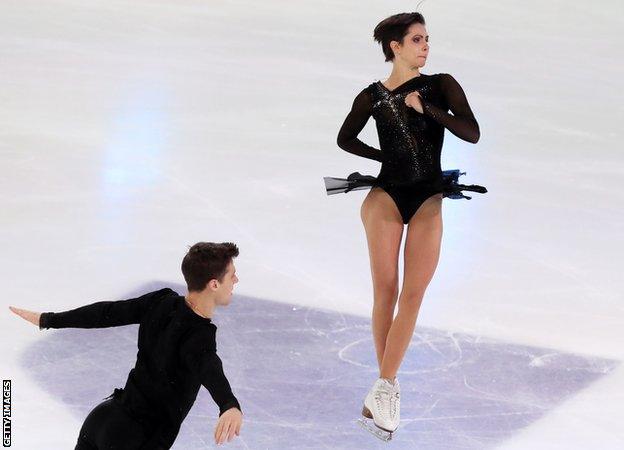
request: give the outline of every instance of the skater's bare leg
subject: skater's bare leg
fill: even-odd
[[[391,326],[398,295],[398,258],[404,225],[397,207],[389,195],[380,188],[373,188],[368,194],[361,206],[361,218],[365,228],[369,251],[370,264],[373,283],[374,299],[372,317],[372,329],[378,363],[380,368],[385,350],[387,336]]]
[[[442,195],[438,193],[425,201],[409,222],[404,252],[404,278],[398,304],[398,313],[392,324],[388,333],[380,373],[382,378],[393,379],[396,375],[412,337],[421,303],[425,292],[434,274],[439,258],[442,233],[442,215],[441,211]]]

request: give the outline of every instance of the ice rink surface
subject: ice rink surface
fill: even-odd
[[[120,299],[161,284],[183,291],[179,265],[188,245],[198,241],[234,241],[241,247],[236,263],[239,280],[231,307],[217,311],[219,354],[246,415],[243,432],[231,448],[580,449],[624,449],[621,418],[624,414],[624,282],[621,276],[624,248],[624,196],[618,186],[624,169],[622,150],[624,6],[620,1],[468,2],[428,0],[421,7],[431,39],[430,58],[422,73],[450,72],[463,86],[481,128],[481,140],[474,146],[446,133],[442,168],[466,170],[465,182],[487,185],[489,193],[470,200],[445,200],[442,256],[419,315],[416,333],[399,376],[402,387],[402,423],[394,441],[384,446],[355,425],[364,395],[376,375],[369,327],[372,293],[366,243],[358,212],[366,191],[326,197],[321,177],[378,172],[378,164],[338,150],[334,139],[355,95],[372,81],[386,78],[391,68],[371,38],[372,29],[384,16],[416,8],[414,2],[161,1],[95,2],[6,0],[0,3],[0,199],[0,271],[5,289],[0,325],[3,350],[2,379],[12,379],[12,442],[16,449],[72,449],[82,420],[90,408],[122,384],[133,363],[136,328],[40,331],[9,313],[8,304],[39,311],[59,311],[99,300]],[[217,410],[204,391],[183,426],[174,449],[209,448]],[[368,143],[378,145],[372,120],[360,137]]]

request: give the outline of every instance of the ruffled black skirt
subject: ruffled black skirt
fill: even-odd
[[[363,175],[358,172],[354,172],[346,178],[324,177],[325,184],[327,195],[350,192],[348,191],[369,189],[375,186],[381,185],[376,177],[368,175]],[[463,191],[482,193],[486,193],[488,189],[479,185],[466,185],[458,183],[458,178],[466,173],[459,170],[447,170],[442,172],[442,190],[443,196],[453,199],[471,199],[471,197],[464,194]]]

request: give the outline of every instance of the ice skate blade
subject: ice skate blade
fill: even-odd
[[[387,442],[391,440],[393,433],[382,429],[373,424],[372,425],[364,419],[359,418],[358,421],[359,425],[366,430],[382,441]]]

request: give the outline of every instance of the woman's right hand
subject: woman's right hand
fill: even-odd
[[[422,102],[422,99],[419,92],[417,91],[413,91],[406,96],[405,100],[405,104],[409,107],[411,107],[418,112],[422,114],[424,113]]]
[[[40,323],[40,319],[41,313],[31,311],[18,308],[12,306],[8,306],[11,311],[25,320],[39,327]]]

